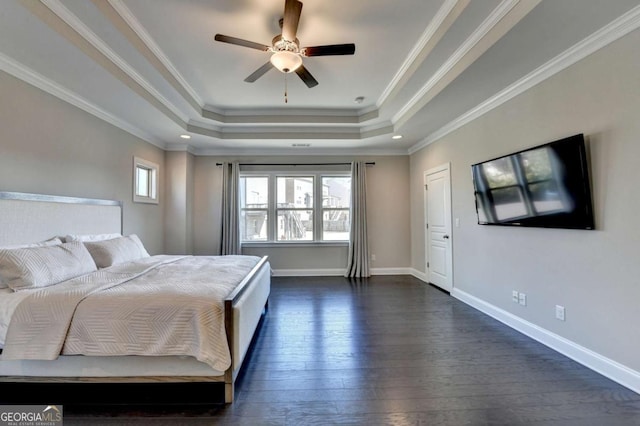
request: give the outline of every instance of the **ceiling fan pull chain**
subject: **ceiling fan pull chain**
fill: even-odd
[[[284,74],[285,80],[285,89],[284,94],[285,104],[288,103],[287,86],[287,73]]]

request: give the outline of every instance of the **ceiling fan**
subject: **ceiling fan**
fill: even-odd
[[[275,68],[284,73],[295,72],[309,88],[315,87],[319,83],[303,65],[303,57],[339,55],[353,55],[355,51],[355,43],[307,47],[301,47],[296,35],[303,5],[299,0],[285,0],[284,14],[280,22],[282,33],[274,37],[270,46],[234,37],[219,34],[215,35],[214,40],[273,53],[270,60],[247,77],[244,81],[252,83],[271,69]]]

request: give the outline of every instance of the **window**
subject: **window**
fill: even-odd
[[[314,182],[314,176],[300,176],[296,177],[286,176],[276,176],[276,195],[277,199],[276,212],[277,221],[276,237],[277,241],[314,241],[314,208],[313,204]]]
[[[267,228],[269,199],[269,178],[262,176],[241,177],[239,186],[240,196],[240,232],[242,241],[268,241],[268,236]]]
[[[134,202],[149,203],[158,203],[158,174],[159,166],[156,164],[134,156],[134,169],[133,173],[134,179],[133,198]]]
[[[239,185],[241,238],[243,242],[268,242],[272,243],[307,242],[348,241],[350,228],[350,204],[351,178],[349,174],[332,172],[333,173],[311,172],[296,174],[285,172],[281,173],[277,172],[260,173],[256,172],[242,172]]]
[[[334,240],[349,241],[350,223],[351,180],[352,177],[322,176],[322,196],[323,240]]]

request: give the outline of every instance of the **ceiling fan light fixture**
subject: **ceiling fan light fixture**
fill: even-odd
[[[276,52],[271,56],[270,61],[275,68],[284,73],[288,73],[293,72],[302,65],[302,59],[299,54],[293,52],[287,51],[280,51]]]

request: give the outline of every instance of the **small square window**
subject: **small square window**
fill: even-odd
[[[133,193],[133,202],[150,203],[158,204],[158,174],[159,166],[156,164],[134,156],[134,167],[133,174],[134,178]]]

